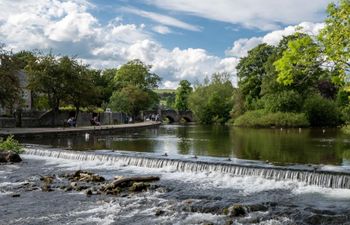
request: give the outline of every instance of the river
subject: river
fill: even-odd
[[[27,139],[21,140],[26,143],[43,144],[63,148],[78,150],[91,150],[108,149],[141,152],[166,153],[170,155],[186,155],[207,156],[267,161],[274,164],[288,164],[292,163],[305,164],[324,164],[344,166],[350,165],[350,135],[345,135],[338,129],[262,129],[240,128],[225,126],[185,125],[164,125],[158,128],[149,129],[135,133],[119,133],[115,135],[101,136],[94,136],[86,135],[70,137]]]
[[[350,146],[350,138],[335,129],[244,129],[225,126],[177,125],[164,125],[156,129],[149,129],[132,133],[128,132],[105,136],[88,135],[54,138],[23,139],[22,142],[27,143],[26,153],[22,155],[23,162],[19,164],[0,165],[0,224],[140,224],[144,225],[151,224],[258,224],[262,225],[327,224],[350,224],[350,168],[348,159]],[[156,182],[157,189],[139,193],[130,193],[124,196],[98,195],[86,196],[82,191],[64,191],[57,187],[65,180],[63,174],[71,173],[77,170],[88,170],[104,176],[108,180],[113,180],[115,176],[160,176],[160,181]],[[52,192],[42,192],[42,175],[49,175],[55,178]],[[226,215],[224,211],[237,206],[243,207],[245,215]]]

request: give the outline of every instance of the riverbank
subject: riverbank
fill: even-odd
[[[152,128],[157,127],[162,123],[152,121],[143,122],[130,124],[111,125],[91,126],[71,127],[43,128],[6,128],[0,129],[0,137],[5,137],[10,135],[14,135],[16,137],[28,138],[29,137],[53,136],[64,136],[84,134],[88,133],[89,134],[109,134],[122,131],[130,131],[147,128]]]

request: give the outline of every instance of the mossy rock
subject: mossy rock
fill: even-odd
[[[130,188],[129,187],[129,191],[134,192],[140,192],[146,190],[150,187],[150,184],[149,183],[139,182],[134,182]]]

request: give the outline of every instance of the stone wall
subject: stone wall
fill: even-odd
[[[44,113],[40,112],[31,113],[33,114],[27,113],[23,113],[21,119],[21,123],[17,122],[17,127],[20,123],[22,127],[50,127],[54,126],[61,127],[68,125],[66,123],[70,117],[75,115],[75,112],[64,111],[60,111],[56,116],[55,122],[52,126],[52,121],[54,116],[52,111]],[[95,113],[102,125],[122,124],[127,122],[127,115],[123,113],[116,112],[110,113],[112,112],[105,112],[101,113]],[[90,121],[93,117],[93,113],[84,112],[80,112],[78,116],[77,126],[89,126],[91,125]],[[0,117],[0,128],[11,128],[16,127],[16,119],[12,117]]]
[[[0,117],[0,128],[9,128],[16,127],[16,122],[15,118],[4,117]]]

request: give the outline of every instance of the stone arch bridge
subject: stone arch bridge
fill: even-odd
[[[160,114],[162,120],[166,119],[166,118],[168,119],[170,123],[179,122],[183,119],[184,120],[187,122],[194,122],[195,120],[192,111],[185,111],[167,110],[158,110],[160,111],[153,110],[149,110],[147,111],[143,111],[143,116],[145,116],[147,117],[152,114]]]

